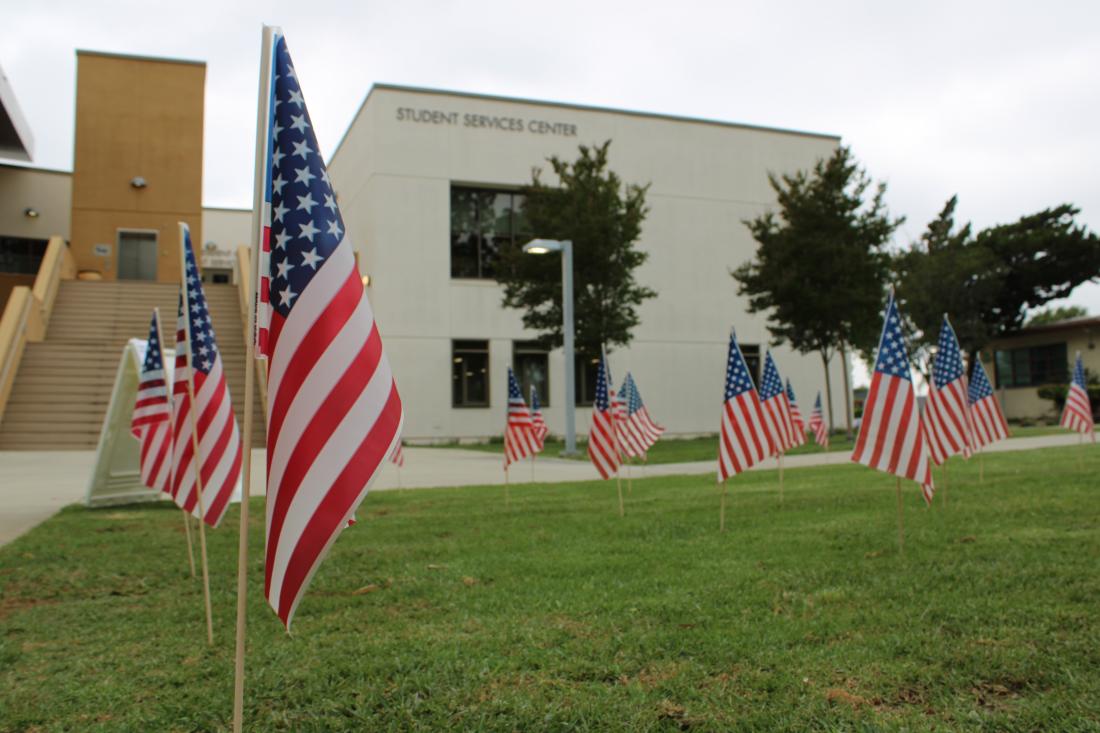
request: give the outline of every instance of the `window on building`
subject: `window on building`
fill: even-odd
[[[37,274],[49,240],[6,236],[0,236],[0,272],[16,274]]]
[[[599,365],[599,356],[577,353],[575,357],[574,369],[575,373],[575,405],[580,406],[590,406],[594,404]]]
[[[452,342],[452,367],[453,407],[486,407],[490,406],[489,395],[489,345],[487,340],[457,340]]]
[[[753,379],[755,387],[759,388],[761,373],[761,359],[760,346],[756,344],[743,344],[739,344],[749,372]]]
[[[540,406],[546,406],[550,404],[548,372],[548,351],[537,342],[529,341],[516,341],[513,345],[513,368],[520,385],[521,392],[525,400],[530,404],[530,396],[532,385],[537,390]]]
[[[1006,387],[1024,387],[1066,382],[1069,378],[1066,343],[1061,343],[1006,350],[995,351],[995,379],[997,388]]]
[[[204,267],[202,273],[201,279],[203,283],[220,284],[230,284],[232,281],[232,270],[226,268]]]
[[[495,261],[500,248],[530,236],[522,214],[524,196],[513,191],[468,187],[453,185],[451,189],[451,273],[453,278],[468,278],[489,279],[493,278]]]

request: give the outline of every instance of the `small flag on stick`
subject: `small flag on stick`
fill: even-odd
[[[942,465],[950,456],[961,453],[967,455],[971,452],[973,443],[971,423],[968,413],[968,393],[965,373],[958,341],[946,315],[944,315],[932,370],[932,378],[923,414],[924,428],[929,445],[932,461],[937,465]]]
[[[829,439],[828,428],[823,415],[821,395],[820,390],[816,397],[814,407],[809,420],[809,429],[813,433],[815,440],[823,449],[827,449],[829,444]]]
[[[733,332],[731,332],[728,353],[725,386],[725,395],[720,432],[718,466],[718,482],[724,482],[731,476],[742,472],[773,455],[777,452],[776,443],[766,425],[766,418],[746,363]]]
[[[368,492],[369,487],[401,437],[402,405],[362,281],[282,31],[272,28],[263,57],[262,78],[271,80],[262,98],[260,128],[267,142],[258,146],[262,212],[254,329],[257,357],[268,359],[267,490],[265,595],[288,630],[296,609],[319,565]]]
[[[901,329],[901,321],[896,302],[891,291],[884,315],[884,325],[878,349],[870,388],[866,399],[862,422],[851,460],[902,478],[908,478],[921,484],[925,500],[930,502],[933,488],[931,471],[924,432],[919,416],[904,336]]]
[[[796,400],[794,392],[789,379],[786,379],[786,392],[791,414],[791,418],[794,434],[794,444],[798,446],[806,443],[806,426]]]
[[[140,470],[142,483],[150,488],[170,495],[169,486],[172,460],[171,415],[161,341],[159,311],[154,308],[131,423],[131,433],[140,441]]]
[[[531,414],[523,399],[519,384],[511,367],[507,369],[508,385],[508,407],[504,437],[505,471],[511,463],[517,462],[538,452],[541,447],[535,433]]]
[[[1077,351],[1074,370],[1060,422],[1060,426],[1090,437],[1095,444],[1095,429],[1085,375],[1081,353]]]
[[[549,432],[542,413],[536,387],[531,384],[531,415],[533,428],[535,436],[538,442],[538,453],[543,450],[546,438]]]
[[[789,401],[776,365],[769,350],[765,357],[764,371],[761,381],[759,396],[767,428],[774,439],[779,453],[785,453],[796,445],[795,432]]]
[[[626,455],[638,458],[644,457],[648,451],[657,441],[666,429],[652,420],[632,376],[628,371],[619,394],[619,398],[625,406],[624,416],[618,426],[621,446]]]
[[[589,435],[587,451],[591,461],[603,479],[608,479],[617,474],[621,461],[620,448],[612,406],[611,378],[608,369],[606,355],[601,355],[597,375],[595,401],[593,405],[592,424]]]
[[[1010,431],[981,360],[979,351],[975,356],[975,364],[968,390],[969,417],[973,428],[974,448],[979,449],[992,443],[1009,437]]]

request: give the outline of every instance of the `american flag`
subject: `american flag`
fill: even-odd
[[[1061,426],[1076,432],[1091,436],[1093,442],[1095,442],[1095,432],[1082,358],[1079,350],[1076,355],[1075,367],[1060,422]]]
[[[784,453],[796,445],[794,428],[789,401],[772,355],[766,351],[764,370],[759,391],[759,396],[768,430],[774,439],[779,452]]]
[[[543,449],[545,441],[549,431],[542,414],[536,387],[531,384],[531,411],[532,423],[535,436],[539,444],[539,453]]]
[[[625,377],[619,395],[625,406],[625,415],[618,425],[618,433],[623,452],[632,457],[643,457],[649,449],[659,439],[665,428],[654,422],[644,404],[632,375],[628,372]]]
[[[813,410],[811,414],[808,426],[814,437],[817,444],[823,448],[828,448],[829,440],[828,428],[823,415],[821,395],[820,390],[816,397]]]
[[[359,273],[283,34],[273,31],[273,51],[264,57],[272,66],[269,106],[266,182],[261,199],[269,203],[269,218],[262,222],[272,246],[267,271],[271,301],[265,309],[261,282],[256,331],[262,333],[267,322],[268,385],[265,592],[269,603],[288,629],[297,607],[316,570],[401,437],[402,404]]]
[[[981,361],[980,352],[975,355],[975,365],[968,391],[968,400],[971,423],[973,427],[974,447],[980,448],[1008,437],[1010,433],[1002,411],[994,393],[989,379]]]
[[[797,403],[794,392],[789,379],[786,379],[786,392],[791,414],[791,420],[794,432],[794,437],[795,445],[802,445],[806,443],[806,426],[803,420],[802,415]]]
[[[173,475],[171,494],[177,505],[199,517],[200,487],[204,521],[211,526],[218,526],[235,492],[239,491],[241,480],[242,445],[218,349],[187,226],[180,224],[184,266],[184,281],[181,288],[177,318],[176,359],[173,381]],[[200,464],[201,487],[197,486],[192,434],[194,423]],[[189,376],[193,384],[194,406],[191,402]]]
[[[870,387],[865,403],[862,421],[851,460],[875,469],[913,480],[921,484],[926,502],[931,500],[932,483],[931,466],[928,459],[926,440],[919,416],[908,357],[899,314],[894,297],[891,292],[884,315],[884,325]]]
[[[607,364],[606,355],[602,355],[600,361],[597,374],[595,401],[593,406],[592,423],[588,438],[587,451],[591,461],[603,479],[607,479],[616,474],[621,463],[621,457],[616,422],[612,414],[611,391],[610,387],[611,379]]]
[[[142,484],[161,492],[168,493],[171,474],[171,412],[161,345],[159,311],[154,309],[131,422],[131,433],[140,441],[140,468]]]
[[[718,479],[720,483],[731,476],[746,470],[778,452],[775,442],[766,425],[766,419],[757,393],[735,335],[731,332],[728,352],[723,411],[720,434],[718,464]]]
[[[508,409],[504,436],[505,470],[510,464],[540,452],[540,443],[535,433],[531,414],[523,399],[519,384],[511,367],[507,369],[508,383]]]
[[[390,462],[399,467],[399,468],[404,466],[404,455],[401,441],[399,439],[395,444],[390,454],[389,458]]]
[[[969,455],[972,446],[971,427],[968,411],[966,378],[960,348],[954,332],[945,314],[942,324],[932,371],[932,379],[923,412],[924,429],[933,462],[941,466],[950,456],[960,453]]]

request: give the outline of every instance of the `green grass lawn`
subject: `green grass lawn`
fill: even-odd
[[[668,438],[658,441],[651,449],[647,458],[649,464],[658,464],[716,460],[717,450],[717,435],[686,439]],[[1066,433],[1065,429],[1055,426],[1034,426],[1028,427],[1010,426],[1012,437],[1027,437],[1060,433]],[[503,442],[498,440],[493,442],[461,445],[452,444],[438,447],[461,448],[503,454]],[[854,442],[848,439],[844,433],[836,433],[830,437],[829,452],[840,451],[852,452]],[[565,448],[562,440],[547,440],[543,455],[557,458]],[[807,443],[790,451],[788,455],[826,452],[810,438]],[[586,442],[579,438],[576,460],[587,461]]]
[[[784,505],[778,504],[775,472],[756,472],[731,480],[726,534],[718,534],[718,494],[712,475],[635,480],[625,519],[618,518],[613,482],[514,486],[506,508],[501,486],[372,493],[317,574],[288,638],[262,600],[262,501],[252,503],[250,619],[246,727],[254,731],[475,730],[499,731],[646,730],[861,731],[884,730],[1079,731],[1100,730],[1100,449],[1075,447],[986,456],[984,483],[978,484],[976,463],[953,462],[949,504],[925,509],[914,484],[904,485],[906,552],[898,555],[894,479],[856,465],[788,470]],[[206,648],[200,585],[188,575],[179,511],[160,506],[94,510],[72,507],[0,551],[0,731],[218,731],[227,729],[231,710],[237,511],[208,538],[217,646]]]

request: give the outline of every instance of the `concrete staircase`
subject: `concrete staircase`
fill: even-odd
[[[0,427],[0,450],[78,450],[95,449],[113,385],[122,348],[129,338],[146,338],[153,306],[160,308],[164,337],[170,345],[174,340],[178,294],[178,285],[128,281],[108,282],[62,281],[45,341],[27,344]],[[205,290],[239,427],[243,421],[245,349],[237,288],[233,285],[205,284]],[[256,415],[252,445],[258,447],[265,445],[263,411],[257,390],[255,394]]]

